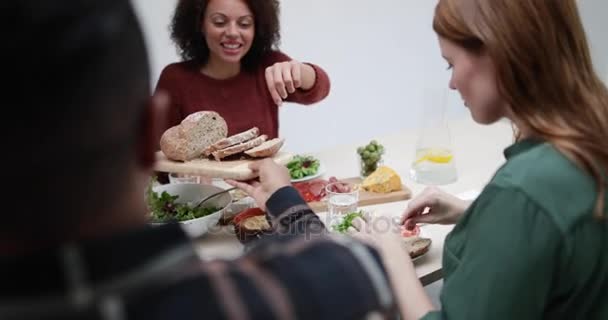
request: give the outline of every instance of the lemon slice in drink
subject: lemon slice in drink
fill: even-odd
[[[427,149],[417,153],[418,157],[414,164],[418,164],[422,162],[426,161],[434,163],[443,164],[449,163],[453,158],[451,151],[443,149]]]

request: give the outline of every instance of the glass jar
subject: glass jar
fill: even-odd
[[[366,178],[380,167],[383,163],[384,148],[381,144],[374,140],[364,146],[358,147],[357,152],[360,172],[359,173],[361,178]]]

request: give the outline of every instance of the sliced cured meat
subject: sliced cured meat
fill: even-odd
[[[420,227],[417,225],[416,225],[413,230],[408,230],[405,226],[401,228],[401,235],[404,237],[411,237],[418,236],[420,233]]]
[[[322,199],[325,195],[326,194],[325,189],[327,185],[327,181],[321,180],[316,180],[311,182],[310,181],[309,188],[310,192],[316,197],[320,199]]]

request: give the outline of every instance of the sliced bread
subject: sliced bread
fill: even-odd
[[[204,158],[210,155],[215,151],[227,148],[253,139],[259,136],[259,130],[256,126],[248,130],[231,136],[220,140],[205,149],[203,153]]]
[[[237,145],[237,144],[251,140],[259,136],[260,132],[256,126],[248,130],[231,136],[220,140],[212,145],[215,150],[219,150],[224,149],[231,146]]]
[[[246,154],[252,157],[260,158],[265,157],[270,157],[277,153],[284,144],[284,139],[280,138],[276,138],[265,142],[257,147],[245,151]]]
[[[256,147],[260,145],[266,141],[267,137],[265,134],[260,136],[253,139],[233,146],[220,150],[212,152],[212,154],[217,161],[221,161],[221,159],[225,158],[232,155],[237,154]]]
[[[414,241],[407,242],[408,252],[410,256],[412,259],[420,256],[424,254],[429,251],[431,244],[432,240],[428,238],[424,238],[414,237],[416,238],[412,240]]]

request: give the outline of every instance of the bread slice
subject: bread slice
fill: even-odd
[[[224,119],[218,113],[211,111],[200,111],[187,116],[179,125],[171,128],[166,131],[161,138],[160,146],[162,151],[169,159],[183,161],[188,161],[201,156],[206,148],[227,136],[227,125]]]
[[[212,152],[212,154],[217,161],[222,161],[220,160],[231,155],[237,154],[242,152],[256,147],[260,145],[266,141],[267,137],[265,134],[260,136],[253,139],[233,146],[220,150]]]
[[[231,136],[220,140],[212,145],[211,148],[215,151],[227,148],[253,139],[259,136],[260,132],[256,126],[248,130]]]
[[[284,139],[280,138],[276,138],[265,142],[257,147],[253,148],[244,152],[251,157],[261,158],[264,157],[270,157],[277,153],[284,144]]]
[[[241,243],[246,244],[267,234],[271,234],[272,230],[271,226],[266,217],[265,213],[260,208],[250,208],[238,214],[233,221],[237,237]]]
[[[412,259],[420,256],[424,254],[429,251],[431,244],[431,239],[427,238],[413,237],[411,238],[415,238],[410,241],[407,241],[406,243],[408,250],[409,255]]]
[[[255,216],[244,220],[240,225],[243,228],[250,231],[258,231],[267,230],[271,228],[265,215],[261,215],[259,216]]]
[[[256,126],[248,130],[231,136],[220,140],[205,149],[203,153],[204,158],[210,155],[215,151],[219,150],[245,142],[255,138],[259,136],[259,130]]]

